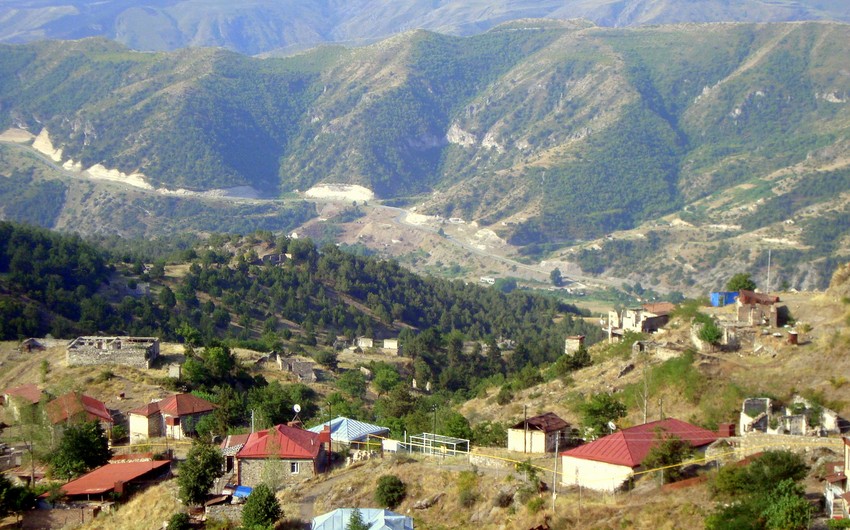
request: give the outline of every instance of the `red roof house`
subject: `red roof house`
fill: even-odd
[[[53,425],[69,422],[86,421],[100,421],[108,431],[114,421],[109,411],[103,402],[78,392],[69,392],[47,403],[46,408],[47,416]]]
[[[128,487],[138,487],[140,482],[148,482],[161,477],[169,471],[170,461],[143,461],[139,462],[109,463],[60,487],[67,497],[87,499],[93,496],[97,498],[101,498],[112,493],[123,494]]]
[[[43,394],[36,384],[27,384],[7,389],[2,392],[2,404],[8,408],[15,419],[19,419],[21,407],[28,407],[36,405],[41,401]]]
[[[689,443],[695,449],[705,448],[719,438],[716,433],[673,418],[669,418],[621,430],[592,442],[561,453],[563,474],[562,482],[566,485],[578,485],[596,490],[615,491],[640,467],[644,459],[661,437],[674,436]]]
[[[285,482],[290,482],[309,478],[321,471],[320,466],[324,459],[326,436],[299,428],[285,425],[278,425],[273,428],[252,433],[235,457],[235,465],[239,484],[253,487],[263,481],[263,474],[274,473]]]
[[[191,394],[177,394],[139,407],[128,412],[131,442],[145,440],[151,437],[165,436],[176,439],[182,439],[194,432],[194,426],[200,418],[210,413],[216,408],[215,404]]]

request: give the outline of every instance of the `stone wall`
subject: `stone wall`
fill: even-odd
[[[238,467],[239,481],[241,485],[252,487],[264,482],[277,482],[281,484],[286,484],[303,481],[314,476],[314,466],[311,460],[263,459],[247,458],[249,459],[238,459]],[[291,473],[291,463],[298,463],[298,473]]]
[[[147,370],[159,354],[159,340],[155,338],[113,337],[78,337],[67,346],[66,359],[69,365],[90,365],[119,364]]]
[[[731,437],[724,440],[730,445],[725,447],[719,444],[710,448],[706,453],[706,457],[712,459],[718,459],[724,462],[735,461],[760,452],[771,450],[777,451],[782,450],[794,452],[806,452],[820,448],[827,448],[843,454],[843,443],[841,438],[832,437],[795,436],[791,435],[754,433],[743,436]]]
[[[207,519],[216,519],[221,520],[225,519],[236,522],[241,522],[244,503],[240,504],[222,504],[206,507],[205,512]]]

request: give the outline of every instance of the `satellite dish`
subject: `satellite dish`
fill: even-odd
[[[613,432],[616,430],[616,426],[614,422],[613,421],[609,421],[607,424],[608,427],[611,432]]]
[[[296,414],[301,412],[301,408],[300,404],[295,404],[293,407],[293,409]]]

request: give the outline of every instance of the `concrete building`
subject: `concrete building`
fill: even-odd
[[[669,302],[647,303],[640,307],[625,309],[621,312],[609,311],[607,322],[603,322],[603,326],[608,335],[609,342],[620,340],[626,332],[647,333],[654,333],[663,327],[669,320],[675,305]]]
[[[565,447],[570,434],[570,425],[551,411],[520,422],[508,429],[508,450],[529,453],[547,453],[556,451],[556,446]]]
[[[635,471],[639,470],[648,453],[658,442],[661,436],[668,435],[675,436],[689,443],[696,451],[703,451],[718,438],[718,434],[673,418],[669,418],[621,430],[589,443],[561,453],[562,471],[562,484],[566,486],[579,486],[596,490],[611,492],[619,490]]]
[[[200,419],[214,410],[216,405],[191,394],[177,394],[158,401],[151,402],[128,412],[130,437],[132,443],[146,440],[153,437],[166,437],[178,440],[183,439],[194,433],[194,427]]]
[[[741,290],[736,301],[737,321],[740,323],[745,323],[751,326],[764,326],[777,327],[784,323],[780,319],[779,297],[762,293],[756,293],[751,291]]]
[[[92,365],[115,364],[125,365],[139,368],[148,369],[160,353],[160,342],[158,338],[152,337],[138,337],[116,336],[112,337],[84,336],[73,340],[67,347],[66,358],[69,365]]]
[[[565,346],[564,353],[567,355],[571,355],[578,351],[584,344],[585,336],[583,335],[578,335],[576,336],[568,336],[565,340]]]

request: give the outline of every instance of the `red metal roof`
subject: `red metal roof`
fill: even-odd
[[[528,427],[529,429],[538,430],[547,433],[561,430],[570,426],[565,420],[564,420],[552,412],[548,412],[543,414],[527,419]],[[512,427],[512,429],[524,429],[524,422],[521,421]]]
[[[780,297],[762,293],[756,293],[752,291],[743,290],[739,291],[738,301],[742,304],[751,304],[772,305],[780,301]]]
[[[103,402],[89,396],[76,392],[71,392],[59,397],[54,400],[47,403],[46,408],[49,419],[54,424],[75,419],[79,416],[83,415],[87,421],[96,420],[100,421],[113,422],[111,415]]]
[[[62,489],[66,495],[77,495],[100,494],[113,490],[118,482],[126,483],[139,478],[155,470],[164,471],[171,461],[147,461],[145,462],[136,462],[107,464],[62,486]]]
[[[562,455],[626,466],[633,468],[639,466],[650,450],[658,440],[659,434],[657,430],[661,429],[661,434],[673,435],[689,443],[694,447],[699,447],[707,445],[715,441],[718,437],[716,433],[673,418],[657,421],[625,429],[599,439],[595,441],[561,453]]]
[[[266,458],[271,457],[293,459],[314,459],[318,456],[321,446],[320,435],[306,430],[284,425],[278,425],[270,429],[253,433],[249,437],[243,448],[237,453],[237,458]]]
[[[668,302],[658,302],[654,303],[647,303],[642,306],[645,311],[661,316],[670,314],[675,308],[675,304]]]
[[[4,390],[2,394],[12,396],[27,400],[33,404],[35,404],[39,402],[43,393],[36,384],[28,384]]]
[[[136,414],[148,417],[157,413],[163,413],[168,415],[177,417],[211,411],[215,409],[216,405],[208,401],[191,394],[177,394],[163,399],[159,401],[150,403],[129,411],[130,414]]]

